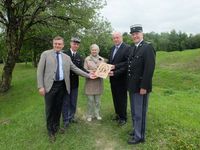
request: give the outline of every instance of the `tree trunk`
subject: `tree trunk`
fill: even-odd
[[[12,77],[12,73],[15,66],[15,62],[16,64],[15,58],[12,53],[8,53],[7,60],[6,58],[5,64],[3,68],[2,76],[2,80],[0,86],[0,92],[5,92],[9,90],[11,85]]]
[[[32,63],[35,68],[37,67],[37,62],[38,64],[37,57],[37,52],[34,50],[32,50]]]
[[[24,36],[21,36],[22,38],[18,38],[18,30],[12,30],[14,29],[12,26],[7,30],[6,43],[8,51],[8,55],[7,55],[3,69],[2,75],[2,79],[0,85],[0,93],[3,92],[5,92],[9,90],[11,86],[12,76],[13,71],[16,63],[17,58],[18,59],[21,47],[22,47],[23,37]]]

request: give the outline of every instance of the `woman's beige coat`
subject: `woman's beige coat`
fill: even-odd
[[[86,78],[85,87],[85,94],[88,95],[98,95],[102,94],[103,90],[103,79],[101,78],[94,79],[90,79]],[[97,59],[95,59],[91,56],[87,56],[89,57],[86,57],[84,63],[84,67],[87,71],[92,72],[96,71],[96,70],[100,64],[100,63],[104,62],[104,59],[101,57],[99,55]]]

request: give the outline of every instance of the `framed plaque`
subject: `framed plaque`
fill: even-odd
[[[101,63],[97,69],[95,73],[96,76],[101,78],[105,78],[104,79],[108,76],[109,71],[110,72],[112,65],[105,63]]]

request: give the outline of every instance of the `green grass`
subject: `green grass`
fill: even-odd
[[[153,85],[154,83],[153,91],[150,97],[148,113],[146,140],[145,144],[133,145],[128,145],[127,142],[128,137],[127,133],[131,130],[130,107],[128,105],[128,123],[123,127],[118,127],[116,123],[110,120],[114,113],[113,105],[111,95],[109,81],[105,79],[104,92],[101,103],[101,112],[103,117],[103,121],[94,121],[90,123],[85,121],[85,117],[87,104],[87,100],[83,92],[84,80],[82,77],[79,92],[78,107],[77,116],[80,123],[71,125],[64,135],[58,135],[55,144],[49,143],[45,125],[44,106],[44,102],[43,97],[39,96],[36,84],[36,70],[29,64],[17,64],[13,76],[12,87],[9,92],[0,95],[0,150],[36,149],[42,150],[46,149],[73,150],[92,150],[96,149],[105,150],[134,150],[159,149],[166,150],[170,149],[185,150],[195,150],[200,148],[200,108],[200,49],[196,50],[191,50],[180,52],[170,52],[172,53],[160,52],[157,53],[157,62]],[[2,65],[0,65],[0,73],[2,70]]]

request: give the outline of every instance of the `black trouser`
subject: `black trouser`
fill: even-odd
[[[64,81],[54,81],[53,85],[51,89],[48,93],[45,94],[45,103],[46,119],[47,129],[49,134],[54,134],[58,131],[60,123],[60,119],[62,107],[64,94],[66,93],[66,86]]]
[[[116,115],[118,116],[120,120],[125,120],[126,122],[127,118],[127,90],[126,85],[122,86],[124,85],[116,85],[111,83],[111,88],[113,100],[115,111]]]

